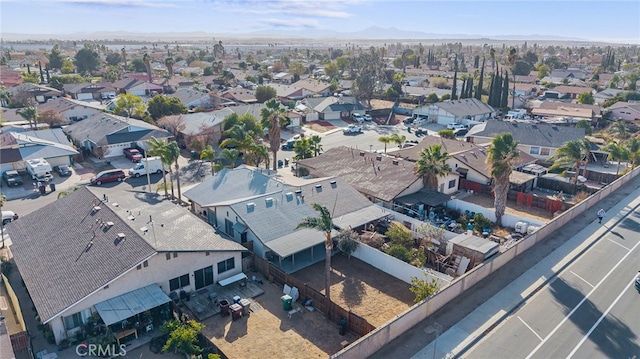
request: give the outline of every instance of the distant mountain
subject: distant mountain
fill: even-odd
[[[195,32],[160,32],[134,33],[126,31],[103,31],[87,33],[53,34],[31,34],[3,33],[1,37],[3,41],[20,41],[31,40],[40,41],[52,39],[65,40],[99,40],[112,39],[156,41],[161,40],[190,40],[194,41],[227,38],[247,39],[256,37],[278,39],[329,39],[352,40],[371,40],[410,39],[414,40],[429,39],[478,39],[501,40],[529,40],[580,41],[589,41],[584,39],[550,35],[510,35],[490,36],[479,34],[443,34],[401,30],[394,27],[386,28],[374,26],[362,30],[353,32],[343,32],[332,30],[322,30],[308,29],[296,31],[292,30],[267,30],[244,33],[210,33],[201,31]]]

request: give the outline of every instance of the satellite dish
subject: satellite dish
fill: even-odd
[[[587,180],[588,179],[582,176],[578,176],[577,178],[579,182],[580,181],[582,183],[586,182]]]

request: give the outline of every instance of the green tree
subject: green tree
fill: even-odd
[[[98,53],[88,46],[86,44],[85,47],[79,50],[76,54],[74,63],[77,68],[78,72],[82,74],[86,73],[91,74],[99,69],[100,62]]]
[[[633,137],[628,140],[624,142],[624,144],[626,148],[629,153],[629,159],[633,168],[637,167],[636,166],[640,161],[640,139],[637,137]]]
[[[340,71],[344,71],[348,69],[351,64],[351,60],[349,57],[345,56],[341,56],[341,57],[336,58],[336,64],[338,68]]]
[[[586,120],[582,119],[583,120],[579,120],[576,125],[577,128],[584,128],[585,130],[585,134],[588,135],[592,135],[593,131],[593,127],[590,120]]]
[[[443,129],[438,131],[438,135],[443,138],[450,139],[455,139],[455,135],[453,130],[449,129]]]
[[[118,97],[113,113],[130,118],[133,117],[140,119],[143,117],[146,110],[146,108],[140,97],[130,94],[123,94]]]
[[[299,160],[313,157],[314,153],[310,142],[308,138],[302,138],[294,143],[293,149],[295,154],[294,160]]]
[[[621,140],[627,139],[629,136],[629,130],[625,121],[623,120],[619,120],[611,124],[608,130],[609,134],[616,138],[616,139]]]
[[[72,60],[70,59],[65,59],[61,68],[61,70],[60,68],[62,74],[73,74],[74,72],[74,65]]]
[[[11,101],[11,94],[5,86],[0,86],[0,107],[8,107]]]
[[[339,74],[340,74],[337,64],[334,62],[330,62],[332,63],[327,64],[324,68],[325,75],[330,79],[339,78]]]
[[[392,142],[392,140],[391,136],[383,135],[378,138],[378,141],[384,144],[384,153],[386,153],[387,149],[387,145]]]
[[[514,65],[512,68],[512,73],[515,75],[528,76],[531,71],[532,67],[529,63],[523,60],[516,60]]]
[[[551,158],[554,162],[550,169],[553,170],[560,168],[566,169],[567,168],[571,168],[575,173],[573,183],[576,184],[580,166],[581,164],[587,157],[590,150],[590,145],[587,139],[581,140],[574,140],[566,142],[560,147],[556,151]]]
[[[369,107],[371,107],[371,100],[375,94],[380,92],[382,89],[381,85],[384,83],[384,73],[385,63],[373,45],[368,52],[364,52],[353,59],[353,72],[355,79],[353,85],[354,92],[358,98],[366,101]]]
[[[309,143],[314,154],[314,157],[319,155],[323,150],[323,147],[321,143],[322,138],[318,135],[311,135],[309,138]]]
[[[400,135],[397,133],[392,133],[394,134],[390,135],[391,142],[397,144],[400,148],[406,141],[406,136],[404,135]]]
[[[432,93],[427,96],[426,101],[428,103],[435,103],[439,101],[438,95],[436,93]]]
[[[173,164],[175,169],[175,179],[177,184],[178,200],[179,205],[183,204],[182,203],[181,193],[180,172],[180,167],[178,161],[180,157],[180,149],[177,143],[174,141],[169,143],[166,150],[166,154]],[[170,166],[169,168],[171,177],[173,178],[174,174]]]
[[[621,161],[626,161],[630,159],[630,153],[628,148],[622,143],[613,142],[605,146],[604,150],[608,152],[608,160],[613,160],[617,161],[616,175],[620,174],[619,173]]]
[[[592,93],[590,92],[585,92],[580,94],[579,94],[577,98],[577,102],[580,104],[589,104],[591,105],[595,103],[595,100]]]
[[[207,145],[205,149],[201,151],[200,155],[200,159],[209,161],[211,166],[211,172],[212,176],[215,175],[215,171],[217,170],[217,166],[215,164],[215,160],[216,152],[212,147],[211,145]]]
[[[384,251],[385,253],[396,258],[405,262],[408,263],[411,261],[411,252],[403,245],[395,243],[391,243]]]
[[[272,99],[276,98],[277,94],[277,92],[275,88],[268,86],[258,86],[255,91],[254,94],[258,102],[263,103],[264,103],[269,100]]]
[[[311,206],[315,211],[319,213],[319,217],[306,217],[297,225],[296,229],[303,228],[308,228],[317,230],[324,233],[325,237],[325,296],[329,302],[330,300],[330,286],[331,264],[331,258],[333,247],[333,243],[331,233],[333,229],[333,224],[331,214],[327,208],[317,203],[312,203]]]
[[[220,148],[233,148],[237,149],[240,153],[246,153],[250,151],[255,146],[257,139],[257,134],[251,130],[247,130],[244,124],[235,124],[232,128],[225,132],[226,137],[220,144]]]
[[[496,219],[496,225],[501,226],[502,217],[506,210],[507,196],[509,190],[510,184],[509,178],[512,172],[513,162],[520,155],[517,147],[519,143],[515,141],[510,133],[505,133],[495,136],[487,150],[487,157],[486,161],[490,168],[490,174],[493,179],[494,195],[494,203]]]
[[[182,322],[178,320],[172,320],[163,324],[161,328],[161,332],[168,334],[168,338],[162,349],[164,353],[172,352],[190,356],[202,354],[202,350],[198,345],[198,336],[204,328],[204,325],[194,320],[190,320],[186,322]]]
[[[254,115],[248,114],[240,115],[233,113],[224,118],[222,126],[224,134],[236,125],[240,125],[244,126],[245,130],[250,131],[256,134],[260,134],[263,133],[263,129],[261,123],[255,119]]]
[[[36,107],[29,106],[15,112],[18,114],[25,120],[27,121],[32,130],[36,130],[37,128],[38,113]]]
[[[148,77],[148,82],[152,83],[152,71],[151,64],[152,58],[148,53],[144,53],[142,60],[145,65],[145,67]]]
[[[221,156],[228,164],[229,162],[229,167],[233,169],[239,156],[239,152],[238,149],[232,148],[226,148],[221,151]]]
[[[165,139],[158,139],[152,136],[147,143],[150,145],[150,149],[148,151],[149,155],[154,156],[160,157],[163,177],[163,181],[164,187],[165,197],[168,197],[168,184],[166,178],[166,166],[170,166],[171,162],[167,152],[168,145]],[[172,193],[173,198],[173,185],[171,185]]]
[[[130,61],[129,68],[130,70],[138,73],[146,71],[146,67],[145,63],[142,58],[134,58],[134,59]]]
[[[277,170],[277,153],[280,148],[281,138],[281,119],[286,118],[286,110],[275,97],[265,102],[265,106],[261,110],[262,123],[263,128],[267,128],[269,137],[269,147],[273,156],[273,171]]]
[[[187,109],[179,99],[174,97],[169,97],[165,95],[156,95],[150,99],[147,103],[147,110],[152,118],[156,121],[162,117],[167,116],[187,113]]]
[[[538,79],[541,79],[545,77],[549,76],[550,72],[549,67],[543,64],[542,64],[537,67],[538,75]]]
[[[385,234],[390,240],[393,244],[397,244],[401,245],[405,247],[409,246],[413,244],[413,236],[410,230],[401,223],[396,221],[393,221],[385,233]]]
[[[411,283],[410,291],[415,294],[414,303],[417,303],[432,296],[438,292],[439,288],[438,284],[435,278],[430,280],[432,281],[428,281],[428,275],[426,272],[425,275],[426,279],[420,279],[417,277],[411,277]]]
[[[38,84],[40,81],[40,77],[38,73],[34,72],[29,73],[27,72],[22,72],[21,75],[23,82],[28,83]]]
[[[54,45],[49,55],[48,54],[49,64],[49,68],[54,69],[61,69],[63,65],[64,59],[57,44],[55,45]]]
[[[359,246],[360,242],[359,241],[359,237],[358,233],[350,229],[344,229],[339,232],[338,237],[338,249],[348,256],[349,259],[354,251],[355,252]]]
[[[173,57],[169,56],[164,61],[164,63],[167,69],[169,77],[172,77],[174,72],[173,69],[173,67],[175,63],[175,61]]]
[[[416,163],[414,171],[417,175],[421,176],[426,187],[434,190],[438,190],[438,177],[445,177],[451,170],[451,168],[447,162],[451,157],[446,151],[443,151],[442,145],[438,144],[427,147],[420,152],[420,157]]]
[[[105,60],[109,66],[117,66],[121,64],[122,59],[121,55],[117,52],[111,52],[106,56]]]

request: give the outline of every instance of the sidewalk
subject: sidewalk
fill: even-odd
[[[464,294],[453,300],[428,318],[405,333],[372,356],[372,358],[439,358],[459,356],[506,316],[548,281],[554,279],[556,274],[564,267],[563,262],[559,263],[565,256],[567,263],[585,247],[597,239],[598,235],[585,242],[591,235],[604,233],[607,229],[595,221],[597,208],[592,207],[559,231],[550,236],[487,277],[480,284],[471,288]],[[613,214],[606,223],[609,228],[632,207],[640,203],[640,175],[601,201],[596,207],[606,209],[608,214]],[[575,234],[568,240],[567,233]]]

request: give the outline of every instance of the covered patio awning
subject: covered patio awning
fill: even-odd
[[[512,172],[509,178],[510,183],[517,185],[520,185],[525,183],[536,178],[536,176],[534,175],[516,171],[512,171]]]
[[[152,284],[96,304],[94,307],[106,325],[117,323],[135,315],[162,305],[171,301],[171,300],[162,290],[157,284]]]
[[[371,205],[371,206],[363,208],[354,212],[349,213],[339,217],[333,219],[333,224],[341,228],[341,229],[354,228],[358,227],[387,216],[390,214],[383,208],[375,205]]]
[[[450,200],[451,200],[451,196],[443,193],[432,190],[427,189],[423,189],[418,192],[397,198],[395,200],[396,203],[399,203],[405,206],[410,207],[419,203],[422,203],[427,205],[433,207],[444,204]]]
[[[307,249],[324,242],[325,238],[325,234],[313,229],[302,228],[304,229],[297,230],[289,234],[266,243],[267,247],[269,248],[279,256],[283,258]],[[332,236],[334,236],[337,232],[333,231]]]

